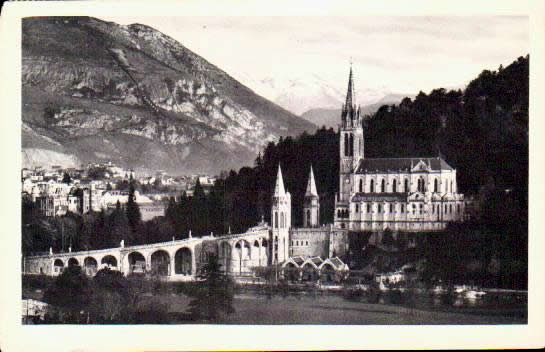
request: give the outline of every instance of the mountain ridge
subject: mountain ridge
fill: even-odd
[[[224,169],[236,168],[253,163],[256,155],[268,142],[276,140],[281,136],[296,135],[304,131],[311,132],[317,127],[260,96],[220,69],[186,48],[175,40],[145,25],[135,24],[124,26],[90,17],[48,17],[44,18],[24,18],[23,23],[23,131],[23,149],[37,149],[71,155],[82,162],[109,160],[137,169],[163,169],[173,172],[203,172],[216,173]],[[142,154],[134,155],[134,149]]]

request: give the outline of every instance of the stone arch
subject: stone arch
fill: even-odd
[[[314,266],[309,263],[305,263],[302,267],[302,280],[305,281],[315,281],[317,278],[317,270]]]
[[[231,258],[232,251],[231,247],[227,241],[223,241],[219,243],[219,261],[221,265],[220,271],[221,270],[225,272],[229,271]]]
[[[288,262],[283,268],[283,274],[285,279],[289,281],[298,281],[299,279],[299,269],[294,263]]]
[[[101,264],[108,267],[117,267],[117,259],[112,255],[105,255],[101,260]]]
[[[251,259],[252,256],[250,243],[246,240],[244,239],[240,239],[242,240],[237,241],[235,245],[235,253],[238,257],[238,259],[246,260],[247,259]]]
[[[168,252],[164,250],[160,249],[151,254],[150,261],[152,273],[156,274],[160,276],[169,276],[171,271],[171,265],[170,256]]]
[[[135,251],[130,253],[129,253],[128,257],[129,265],[129,273],[145,273],[146,269],[146,261],[145,257],[142,253]]]
[[[84,264],[85,272],[89,275],[95,275],[98,269],[98,263],[96,259],[93,257],[89,256],[84,259]]]
[[[74,266],[78,266],[80,265],[78,260],[75,258],[73,257],[68,259],[68,264],[67,266],[69,267]]]
[[[54,266],[54,272],[56,273],[60,273],[62,272],[64,268],[64,264],[62,260],[60,259],[56,259],[55,258],[53,268]]]
[[[320,272],[320,280],[323,282],[333,282],[335,281],[335,277],[336,271],[332,264],[331,265],[328,261],[322,265]]]
[[[182,247],[176,251],[174,259],[175,273],[176,274],[188,275],[192,274],[193,270],[192,263],[193,257],[192,259],[193,254],[190,248],[186,247]]]

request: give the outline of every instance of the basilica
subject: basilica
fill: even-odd
[[[353,76],[350,68],[346,101],[342,108],[340,131],[340,150],[339,191],[336,195],[334,225],[341,228],[356,231],[384,231],[388,229],[395,232],[414,232],[443,230],[449,222],[463,220],[464,208],[463,194],[457,193],[456,171],[440,157],[382,158],[365,158],[365,149],[363,124],[360,108],[356,106]]]

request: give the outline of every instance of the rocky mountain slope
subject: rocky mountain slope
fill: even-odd
[[[184,47],[173,39],[147,26],[136,24],[125,26],[86,17],[44,17],[23,19],[22,74],[23,159],[25,166],[54,164],[75,166],[85,162],[110,160],[126,167],[149,171],[162,169],[175,173],[205,172],[212,173],[252,163],[258,152],[270,141],[276,140],[282,135],[296,135],[305,130],[311,132],[317,127],[259,96],[218,68]]]

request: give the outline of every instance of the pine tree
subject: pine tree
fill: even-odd
[[[141,221],[141,215],[138,204],[136,203],[135,198],[134,192],[135,192],[133,179],[131,174],[129,188],[129,193],[126,211],[127,219],[132,233],[135,234],[139,225]]]
[[[197,276],[204,281],[202,289],[195,293],[193,299],[189,305],[189,311],[196,320],[204,319],[205,320],[217,321],[223,314],[231,314],[235,312],[233,305],[234,293],[234,288],[231,279],[224,273],[220,270],[221,266],[218,261],[218,258],[212,254],[208,258],[208,263],[203,267],[201,273]]]
[[[62,181],[62,183],[70,184],[71,182],[71,178],[69,174],[68,173],[64,173]]]

